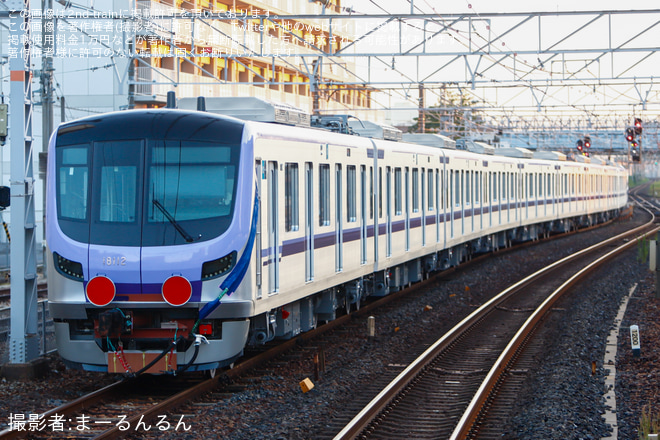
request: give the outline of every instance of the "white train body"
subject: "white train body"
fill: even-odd
[[[161,373],[188,364],[190,370],[214,369],[231,363],[242,354],[244,346],[292,336],[335,318],[337,313],[357,306],[366,296],[382,296],[425,278],[428,273],[455,265],[475,254],[507,246],[513,241],[522,241],[611,218],[627,204],[627,174],[618,166],[555,160],[514,158],[339,134],[322,130],[248,121],[235,121],[228,117],[174,110],[152,110],[108,117],[100,116],[65,126],[50,144],[48,213],[48,232],[51,260],[50,299],[61,356],[73,367],[104,371],[119,371],[110,354],[120,345],[137,354],[167,350],[168,340],[181,335],[193,338],[192,322],[201,321],[200,331],[209,340],[194,354],[191,342],[176,344],[177,361],[159,366]],[[108,143],[115,132],[133,140],[130,124],[142,118],[176,128],[176,121],[200,118],[199,131],[207,130],[195,149],[226,135],[210,130],[207,120],[236,131],[233,161],[237,174],[227,183],[228,201],[234,184],[232,217],[221,234],[198,240],[196,230],[173,212],[169,223],[148,201],[149,194],[129,197],[143,204],[145,222],[160,218],[159,228],[172,237],[172,244],[132,243],[125,237],[123,246],[113,246],[111,242],[85,243],[88,234],[76,235],[75,224],[66,232],[59,214],[64,212],[60,179],[78,172],[55,161],[57,149],[89,143],[91,152],[99,135],[110,148],[121,148],[121,142]],[[232,274],[204,276],[203,263],[233,254],[232,268],[248,244],[255,197],[259,206],[253,247],[245,275],[236,289],[223,297],[218,307],[202,318],[197,314],[219,294],[218,286]],[[190,281],[193,294],[181,305],[159,296],[160,284],[173,276]],[[118,292],[108,304],[90,301],[88,285],[94,279],[113,280]],[[151,137],[178,136],[158,126],[140,142],[147,152]],[[178,222],[191,233],[189,241],[174,230]],[[108,324],[112,312],[132,322]],[[98,330],[102,321],[115,330]],[[200,197],[214,190],[200,191]]]

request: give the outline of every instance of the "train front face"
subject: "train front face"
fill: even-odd
[[[241,148],[244,126],[242,122],[205,113],[170,110],[135,110],[87,118],[60,126],[49,147],[47,212],[47,238],[49,250],[49,304],[55,327],[58,351],[71,368],[113,372],[138,371],[168,350],[147,372],[161,374],[190,363],[188,371],[217,368],[229,363],[242,353],[249,326],[252,298],[241,298],[239,293],[231,298],[230,317],[216,313],[200,323],[196,331],[209,341],[200,345],[194,363],[190,364],[195,352],[191,335],[200,307],[217,296],[219,283],[232,272],[248,240],[253,203],[253,171],[249,148]]]

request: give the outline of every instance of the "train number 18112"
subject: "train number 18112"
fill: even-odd
[[[106,266],[125,266],[126,264],[126,257],[122,256],[118,257],[113,257],[107,256],[109,257],[103,257],[103,265]]]

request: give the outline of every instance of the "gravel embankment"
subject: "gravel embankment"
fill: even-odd
[[[398,365],[408,362],[412,352],[418,352],[489,297],[555,258],[585,246],[627,225],[615,224],[606,229],[575,235],[528,248],[498,255],[481,264],[478,269],[457,272],[427,288],[409,295],[377,320],[377,336],[374,341],[366,338],[366,317],[336,338],[310,344],[324,345],[326,370],[311,392],[303,394],[298,383],[306,377],[313,378],[313,348],[301,348],[299,360],[275,363],[266,371],[258,371],[241,383],[243,390],[230,395],[219,392],[181,409],[192,429],[187,432],[150,432],[133,438],[316,439],[329,436],[328,425],[346,418],[345,410],[358,395],[372,392],[369,386]],[[660,300],[652,300],[652,286],[647,281],[647,264],[638,262],[636,249],[595,273],[589,282],[578,287],[576,296],[557,305],[550,320],[558,325],[546,335],[547,349],[536,374],[528,383],[528,394],[519,397],[520,404],[501,438],[516,439],[596,439],[607,436],[609,431],[601,416],[604,409],[604,380],[603,359],[606,340],[620,301],[634,283],[640,283],[628,309],[624,326],[634,322],[640,325],[643,345],[641,359],[633,359],[623,330],[619,348],[617,394],[620,439],[635,439],[642,406],[651,403],[658,407],[657,376],[658,358],[652,348],[658,340],[657,309]],[[9,413],[39,412],[111,381],[110,376],[63,370],[58,361],[52,361],[52,374],[43,380],[20,383],[0,382],[0,394],[6,396],[0,404],[0,423],[6,424]],[[591,374],[592,360],[597,364],[596,375]]]

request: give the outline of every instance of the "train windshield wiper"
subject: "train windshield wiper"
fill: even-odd
[[[183,228],[157,199],[153,199],[153,203],[163,214],[168,220],[175,228],[185,240],[185,241],[189,243],[195,241]]]

